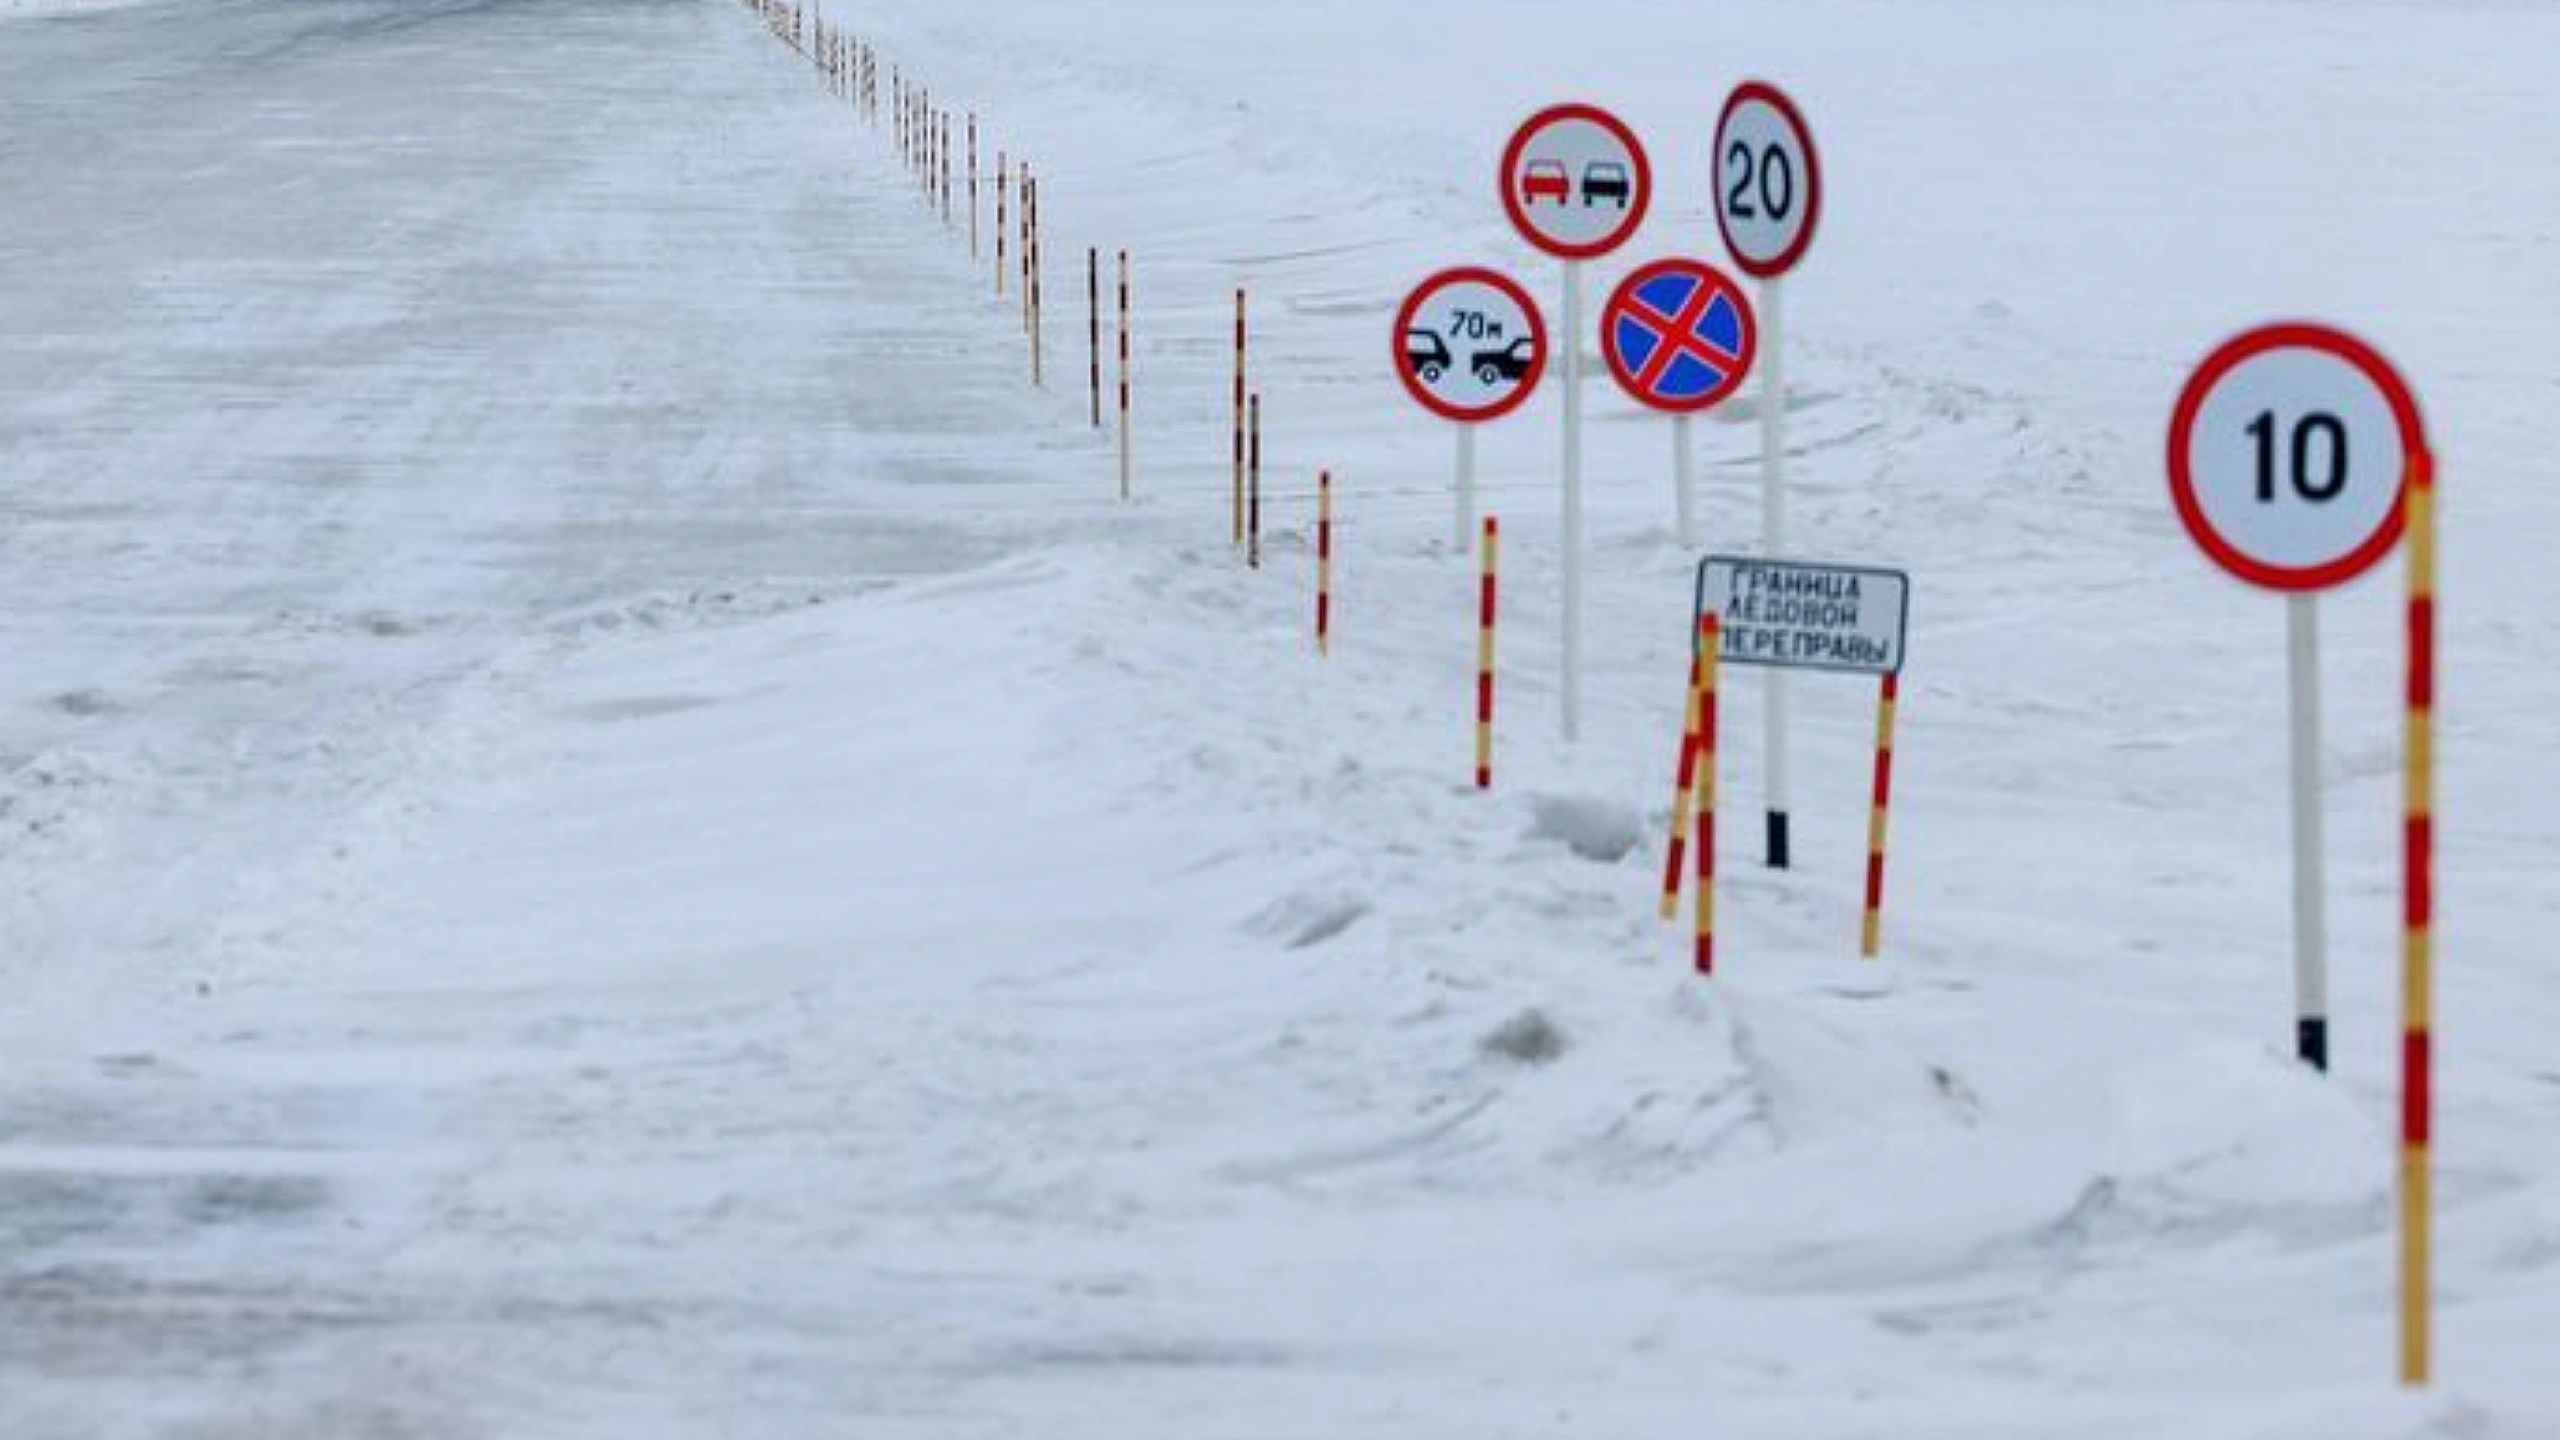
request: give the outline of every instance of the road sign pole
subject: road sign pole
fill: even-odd
[[[1685,414],[1674,415],[1672,426],[1676,496],[1676,521],[1678,542],[1684,549],[1695,546],[1694,503],[1694,472],[1693,449],[1690,417]]]
[[[1582,315],[1582,263],[1570,259],[1564,262],[1561,348],[1563,357],[1563,483],[1562,520],[1563,572],[1561,699],[1561,734],[1568,744],[1578,740],[1580,725],[1580,657],[1582,510],[1581,499]]]
[[[1563,351],[1562,609],[1560,698],[1562,739],[1569,745],[1578,741],[1581,728],[1582,531],[1582,425],[1585,325],[1582,297],[1582,262],[1614,251],[1641,227],[1652,193],[1651,169],[1642,144],[1622,120],[1594,106],[1564,103],[1539,111],[1514,132],[1496,172],[1503,208],[1524,240],[1562,261],[1564,298],[1559,343]]]
[[[1784,557],[1784,410],[1785,402],[1782,281],[1773,275],[1762,284],[1758,318],[1762,329],[1761,431],[1763,474],[1762,497],[1762,550],[1768,557]],[[1766,862],[1771,868],[1788,869],[1790,858],[1785,723],[1786,676],[1775,669],[1766,678],[1764,693],[1765,744]]]
[[[2291,721],[2291,817],[2293,860],[2293,916],[2298,1058],[2315,1069],[2327,1070],[2327,1036],[2324,823],[2319,771],[2321,746],[2318,621],[2316,595],[2306,592],[2287,596],[2288,667]]]
[[[1474,514],[1476,506],[1476,463],[1474,426],[1460,423],[1456,428],[1455,516],[1454,545],[1462,556],[1474,535]]]
[[[1428,276],[1411,291],[1397,312],[1391,331],[1394,372],[1412,400],[1455,428],[1452,495],[1454,552],[1464,556],[1473,543],[1477,508],[1475,426],[1509,414],[1527,401],[1548,370],[1551,338],[1546,322],[1529,293],[1505,275],[1478,267],[1454,267]]]

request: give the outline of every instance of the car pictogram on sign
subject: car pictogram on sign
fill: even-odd
[[[1522,335],[1503,348],[1475,351],[1471,357],[1472,365],[1480,382],[1488,386],[1524,379],[1538,359],[1537,342],[1533,336]]]
[[[1632,187],[1626,166],[1615,162],[1593,162],[1585,167],[1582,188],[1582,202],[1587,208],[1602,197],[1613,199],[1619,209],[1624,210],[1630,202]]]
[[[1570,200],[1572,187],[1569,175],[1561,163],[1549,160],[1533,160],[1525,168],[1521,182],[1521,196],[1523,205],[1531,204],[1543,197],[1563,205]]]
[[[1405,330],[1405,359],[1410,370],[1427,384],[1436,384],[1453,364],[1453,357],[1445,341],[1436,331],[1416,327]]]

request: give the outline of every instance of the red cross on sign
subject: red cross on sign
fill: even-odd
[[[1603,355],[1616,381],[1634,398],[1649,407],[1676,412],[1702,411],[1729,397],[1747,375],[1756,351],[1756,326],[1748,303],[1735,281],[1700,261],[1667,258],[1640,268],[1622,282],[1604,307],[1600,326]]]

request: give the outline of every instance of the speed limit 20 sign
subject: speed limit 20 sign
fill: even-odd
[[[2406,384],[2375,350],[2348,334],[2317,324],[2283,323],[2246,331],[2212,352],[2187,383],[2173,411],[2167,457],[2173,502],[2184,527],[2212,560],[2244,581],[2283,591],[2313,591],[2346,583],[2388,554],[2402,535],[2404,488],[2411,460],[2425,449],[2419,410]]]
[[[1822,187],[1819,160],[1808,125],[1792,101],[1772,85],[1748,80],[1734,90],[1721,113],[1714,141],[1714,186],[1718,222],[1730,252],[1743,270],[1760,279],[1782,275],[1796,265],[1810,246],[1819,216]]]

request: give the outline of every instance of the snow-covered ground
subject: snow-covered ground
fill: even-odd
[[[2534,1438],[2559,1433],[2560,977],[2541,952],[2560,919],[2546,436],[2560,393],[2560,179],[2537,138],[2560,133],[2560,13],[2533,5],[1973,0],[1185,5],[1118,0],[884,0],[842,20],[1044,174],[1053,383],[1031,392],[1014,314],[848,108],[727,0],[182,0],[0,26],[0,1437],[1423,1436]],[[1507,532],[1499,788],[1467,788],[1473,574],[1447,542],[1449,441],[1386,373],[1393,302],[1437,264],[1491,260],[1554,289],[1500,221],[1489,177],[1509,123],[1554,98],[1612,101],[1652,142],[1665,193],[1645,236],[1592,278],[1674,249],[1713,253],[1705,138],[1725,89],[1751,72],[1786,81],[1819,126],[1832,190],[1816,251],[1789,292],[1797,549],[1910,569],[1916,584],[1885,961],[1854,960],[1871,695],[1856,682],[1798,684],[1798,870],[1732,866],[1721,977],[1702,986],[1653,912],[1691,560],[1669,533],[1667,432],[1594,383],[1590,713],[1581,745],[1557,743],[1553,396],[1485,435],[1487,497]],[[2159,437],[2184,369],[2230,328],[2300,312],[2365,331],[2422,387],[2446,487],[2440,1387],[2411,1397],[2391,1385],[2398,638],[2393,567],[2326,605],[2337,1075],[2289,1063],[2280,607],[2209,572],[2167,512]],[[1111,446],[1082,420],[1084,246],[1129,247],[1139,273],[1139,503],[1114,503]],[[1255,574],[1226,545],[1226,307],[1251,286],[1276,534]],[[1750,544],[1756,433],[1750,396],[1701,429],[1711,542]],[[1338,652],[1309,645],[1309,477],[1327,465],[1343,489]],[[1726,775],[1737,861],[1760,803],[1747,674]]]

